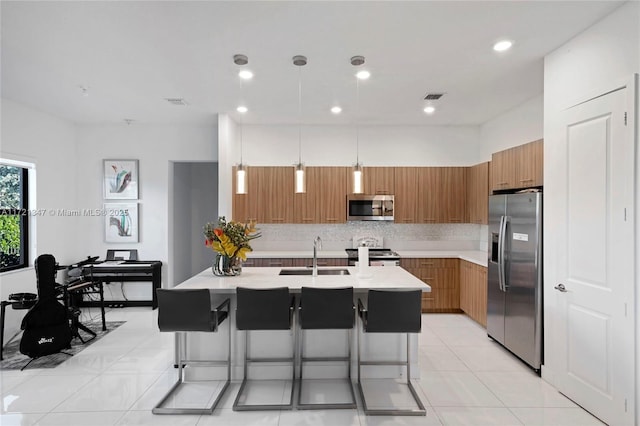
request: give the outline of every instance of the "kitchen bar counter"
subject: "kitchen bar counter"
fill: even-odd
[[[487,252],[478,250],[394,250],[399,254],[401,258],[458,258],[464,260],[486,267],[487,265]],[[299,251],[291,250],[293,251],[256,251],[248,253],[248,258],[312,258],[313,254],[312,250],[306,251],[303,250]],[[318,253],[318,258],[346,258],[348,254],[343,250],[337,250],[328,251],[320,250]]]
[[[213,292],[222,294],[235,293],[237,287],[261,288],[288,287],[291,292],[299,292],[302,286],[330,288],[353,286],[356,293],[361,293],[371,289],[418,289],[429,293],[432,288],[402,268],[391,266],[373,266],[368,268],[365,276],[359,276],[359,267],[319,267],[318,270],[329,269],[347,269],[351,275],[323,275],[315,277],[307,275],[278,275],[281,269],[291,270],[296,269],[303,270],[311,268],[254,267],[248,268],[243,268],[241,275],[233,277],[218,277],[213,275],[211,269],[207,269],[180,284],[175,288],[207,288]]]
[[[212,306],[217,306],[225,297],[231,299],[230,315],[232,350],[232,376],[235,381],[242,377],[242,347],[244,343],[243,332],[235,329],[236,290],[239,286],[254,288],[288,287],[292,293],[299,293],[303,285],[324,288],[354,286],[354,299],[361,298],[366,301],[366,292],[370,289],[419,289],[426,293],[432,291],[429,286],[402,268],[393,266],[374,266],[368,268],[366,277],[358,276],[359,267],[322,267],[318,269],[347,269],[351,275],[327,275],[315,277],[302,275],[279,276],[280,267],[259,267],[243,268],[241,275],[233,277],[216,277],[209,268],[178,285],[176,289],[190,289],[205,288],[211,291]],[[367,359],[403,359],[407,340],[401,334],[376,333],[375,338],[364,337],[363,356]],[[291,351],[291,331],[264,331],[252,333],[251,349],[254,357],[262,353],[285,358]],[[346,332],[342,330],[309,330],[309,338],[305,340],[305,350],[310,349],[314,356],[327,356],[344,351]],[[213,336],[209,333],[191,333],[188,343],[190,351],[213,359],[225,357],[226,345],[218,342],[226,342],[226,323],[221,327],[222,335]],[[305,376],[311,378],[323,378],[345,374],[336,363],[313,363],[305,368]],[[384,366],[374,368],[366,368],[362,375],[369,378],[398,377],[400,373],[397,366]],[[196,379],[219,378],[225,374],[223,369],[212,371],[196,367],[188,369],[186,377]],[[412,348],[412,378],[419,378],[417,334],[411,334]],[[285,378],[290,372],[286,364],[275,364],[264,370]],[[356,372],[355,357],[355,335],[352,344],[352,371]],[[310,268],[283,268],[306,270]]]

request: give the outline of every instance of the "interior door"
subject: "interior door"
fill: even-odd
[[[557,310],[552,313],[558,352],[558,388],[569,397],[608,424],[634,424],[634,352],[635,340],[633,307],[634,287],[634,142],[633,123],[626,124],[627,96],[633,96],[634,88],[622,88],[565,110],[554,128],[561,146],[554,147],[554,165],[564,170],[544,189],[553,191],[556,230],[554,251],[557,269],[550,290]]]

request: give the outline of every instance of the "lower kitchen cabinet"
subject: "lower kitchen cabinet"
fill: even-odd
[[[243,263],[243,267],[299,267],[312,266],[313,260],[312,258],[249,258]],[[318,258],[318,266],[347,266],[347,258]]]
[[[460,312],[459,260],[450,258],[402,258],[400,262],[401,266],[409,272],[427,284],[431,287],[431,292],[422,294],[422,312],[437,313],[445,313]]]
[[[487,268],[468,261],[460,260],[460,308],[470,317],[480,324],[486,327],[487,317]]]

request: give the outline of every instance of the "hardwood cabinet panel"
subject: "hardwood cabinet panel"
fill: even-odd
[[[523,188],[543,185],[543,140],[538,140],[518,147],[518,166],[516,176],[516,184],[518,188]]]
[[[319,223],[320,219],[320,209],[321,185],[322,187],[320,168],[316,167],[306,167],[305,171],[306,193],[294,193],[293,197],[294,203],[294,215],[293,222],[306,224]]]
[[[428,167],[424,168],[420,168],[418,174],[418,223],[437,223],[440,216],[439,214],[441,194],[443,185],[441,178],[441,168],[433,167]]]
[[[364,193],[373,195],[382,194],[386,194],[393,195],[395,188],[394,179],[395,167],[363,167],[363,185]]]
[[[236,174],[237,168],[235,165],[232,169],[232,219],[238,222],[247,223],[249,219],[248,204],[248,194],[235,194],[236,182]]]
[[[346,201],[347,195],[350,191],[349,186],[350,181],[349,177],[351,169],[348,167],[318,167],[319,196],[317,201],[316,206],[319,211],[319,223],[346,223],[347,213]]]
[[[467,261],[461,260],[460,263],[460,307],[466,314],[477,322],[486,327],[487,295],[487,268]]]
[[[419,218],[418,214],[419,210],[418,205],[419,201],[418,186],[418,177],[420,168],[416,167],[396,167],[395,172],[394,183],[395,187],[394,192],[394,223],[419,223]]]
[[[418,278],[431,286],[431,292],[422,294],[422,306],[423,312],[460,312],[459,262],[458,259],[422,258],[415,259],[401,259],[401,266]]]
[[[467,177],[466,191],[467,207],[467,222],[471,223],[488,224],[488,212],[489,162],[484,162],[466,169]]]
[[[462,223],[465,219],[466,191],[466,173],[464,167],[445,167],[440,170],[442,186],[441,191],[440,207],[438,211],[438,223]]]
[[[543,140],[539,140],[492,154],[491,189],[494,191],[509,189],[519,189],[543,185]]]

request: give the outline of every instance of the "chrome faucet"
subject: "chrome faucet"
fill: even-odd
[[[314,240],[313,245],[314,243],[313,250],[313,264],[312,269],[313,267],[312,276],[314,277],[318,276],[317,254],[317,250],[322,249],[322,241],[321,239],[318,235]]]

